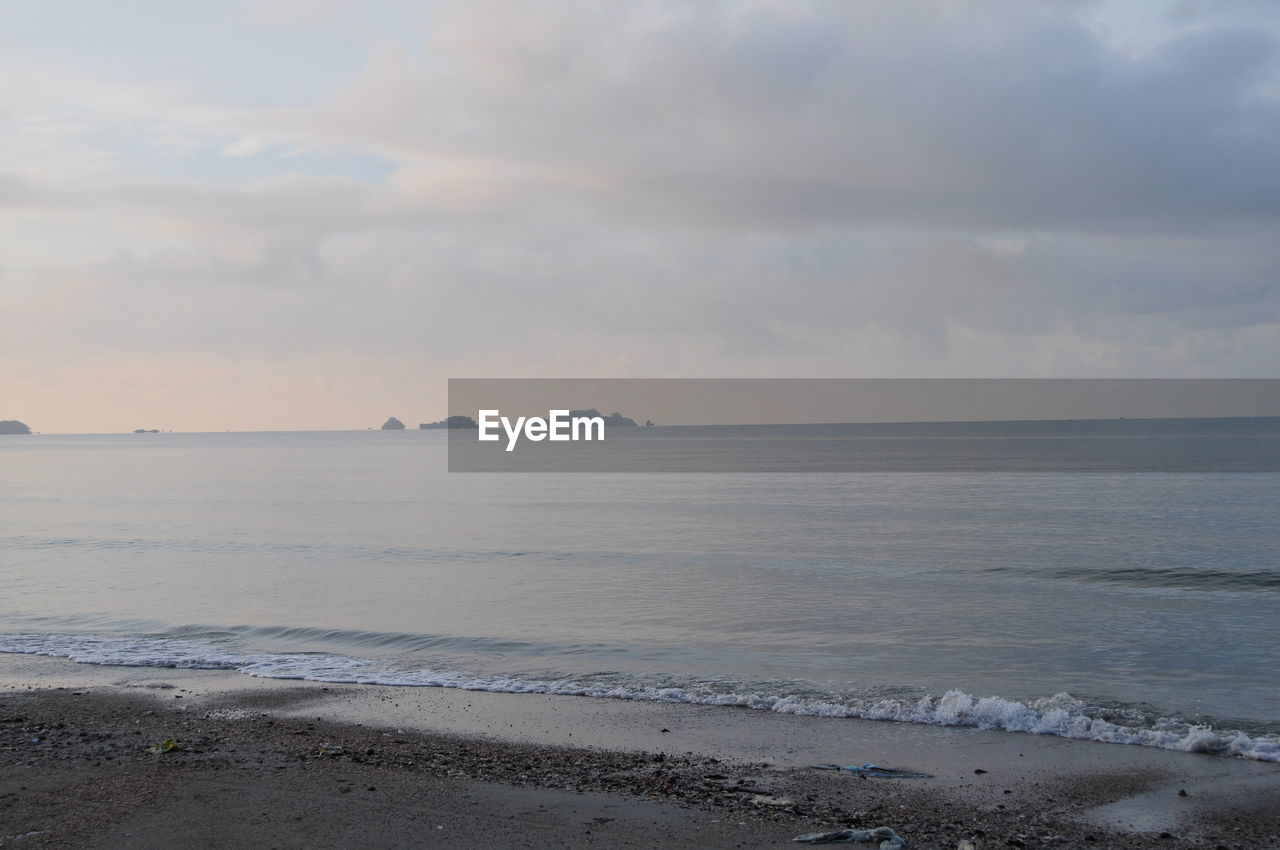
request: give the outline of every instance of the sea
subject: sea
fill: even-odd
[[[1280,472],[1080,471],[449,473],[447,431],[409,431],[0,436],[0,652],[59,656],[87,664],[222,669],[256,677],[691,703],[800,715],[974,727],[1280,761]],[[787,440],[771,440],[769,451],[789,451]],[[663,428],[645,434],[651,451]]]

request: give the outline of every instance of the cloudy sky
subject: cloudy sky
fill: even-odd
[[[1280,7],[1270,0],[806,2],[802,0],[413,2],[278,0],[206,3],[0,0],[0,414],[46,432],[367,427],[395,414],[411,424],[444,414],[446,377],[803,377],[1202,376],[1276,377],[1280,367]]]

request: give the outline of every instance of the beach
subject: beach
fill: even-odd
[[[737,709],[530,695],[272,681],[213,671],[98,666],[34,656],[0,655],[0,847],[320,846],[777,846],[805,833],[889,826],[914,847],[953,847],[967,839],[976,847],[1280,847],[1280,767],[1272,763],[1038,736],[850,719],[794,717]],[[827,762],[887,765],[932,774],[928,779],[869,778],[809,766]]]
[[[103,2],[1,3],[0,163],[0,848],[762,847],[853,843],[882,850],[1062,847],[1280,850],[1280,149],[1280,2],[1185,0],[921,0],[909,4],[824,0]]]
[[[888,827],[914,847],[1271,847],[1280,844],[1280,712],[1270,674],[1280,653],[1274,634],[1276,475],[1001,474],[536,476],[538,487],[512,486],[514,476],[448,476],[440,433],[205,434],[47,439],[7,450],[5,609],[0,612],[0,847],[782,846],[805,834]],[[840,768],[871,764],[928,775],[908,778],[860,775]]]

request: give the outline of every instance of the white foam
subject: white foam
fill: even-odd
[[[1226,755],[1280,763],[1280,736],[1256,735],[1134,714],[1133,724],[1126,725],[1090,715],[1088,705],[1066,693],[1026,702],[995,696],[978,698],[958,690],[914,700],[837,697],[823,698],[720,689],[708,682],[691,685],[652,685],[622,678],[606,680],[544,679],[424,669],[401,669],[377,661],[323,653],[249,653],[208,641],[180,638],[28,633],[0,635],[0,652],[61,656],[85,664],[231,670],[257,677],[390,686],[440,687],[479,691],[550,694],[599,698],[741,707],[787,714],[841,718],[858,718],[948,726],[960,726]]]

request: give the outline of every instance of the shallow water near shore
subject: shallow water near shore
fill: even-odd
[[[2,444],[0,650],[62,656],[91,663],[230,669],[265,677],[575,695],[751,707],[783,713],[965,725],[1280,759],[1280,699],[1274,687],[1280,644],[1274,625],[1280,588],[1274,505],[1280,502],[1280,474],[1165,474],[449,475],[440,431],[30,437]]]

